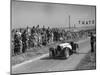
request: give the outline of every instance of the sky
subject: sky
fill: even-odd
[[[11,22],[12,28],[21,28],[29,26],[30,27],[38,25],[40,25],[41,28],[44,24],[45,27],[68,27],[69,25],[69,15],[70,17],[70,25],[73,26],[74,24],[78,27],[85,26],[87,26],[85,25],[78,24],[78,20],[90,20],[88,19],[92,20],[95,19],[95,6],[87,6],[79,5],[63,4],[47,3],[35,2],[19,1],[14,1],[12,0],[11,7]],[[90,25],[88,25],[88,26],[92,26]]]

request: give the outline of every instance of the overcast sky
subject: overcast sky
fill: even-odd
[[[11,10],[12,14],[12,28],[17,28],[29,26],[30,27],[35,26],[39,24],[41,26],[45,25],[46,27],[50,26],[51,27],[68,27],[69,23],[69,21],[68,16],[70,15],[71,26],[74,26],[72,25],[76,24],[76,26],[82,26],[84,25],[79,25],[78,22],[78,20],[82,20],[95,19],[95,6],[85,6],[75,5],[63,4],[59,4],[45,3],[29,2],[28,2],[12,1],[12,12]],[[90,24],[89,26],[91,26]]]

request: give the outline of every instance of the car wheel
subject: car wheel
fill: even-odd
[[[72,56],[73,52],[70,48],[69,53],[70,56],[71,54]]]
[[[52,57],[54,56],[54,48],[49,48],[49,56]]]
[[[69,49],[70,48],[66,48],[65,51],[65,58],[68,58],[70,56]]]
[[[52,51],[49,51],[49,57],[52,57]]]

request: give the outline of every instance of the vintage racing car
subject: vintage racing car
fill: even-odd
[[[78,52],[75,50],[79,49],[79,47],[77,43],[71,42],[67,42],[69,43],[63,43],[56,46],[55,48],[51,47],[49,49],[49,56],[54,58],[58,57],[62,57],[67,58],[74,53]]]

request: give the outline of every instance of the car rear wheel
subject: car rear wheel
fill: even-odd
[[[49,51],[49,57],[52,57],[52,51]]]
[[[52,57],[54,56],[54,48],[50,48],[49,51],[49,56]]]

